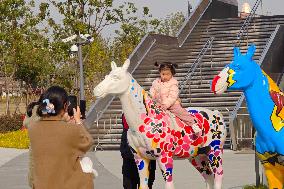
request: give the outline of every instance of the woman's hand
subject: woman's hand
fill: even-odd
[[[82,123],[81,120],[81,115],[80,108],[81,107],[77,106],[77,111],[74,107],[73,109],[74,115],[74,119],[76,124],[81,124]]]
[[[66,111],[63,116],[63,120],[67,122],[68,122],[72,119],[71,118]]]

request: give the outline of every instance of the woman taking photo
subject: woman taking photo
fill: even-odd
[[[91,146],[93,141],[91,137],[82,124],[80,117],[81,117],[79,108],[74,109],[74,116],[75,122],[74,124],[66,122],[63,118],[68,106],[68,97],[67,93],[63,88],[56,86],[50,88],[44,93],[42,102],[38,104],[37,114],[42,118],[38,121],[33,123],[28,129],[31,145],[34,164],[33,174],[34,178],[33,184],[33,188],[38,189],[94,189],[93,179],[94,177],[92,173],[84,173],[79,162]]]

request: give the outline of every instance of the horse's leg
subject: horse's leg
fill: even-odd
[[[162,172],[163,177],[166,183],[165,185],[165,189],[174,189],[173,176],[172,178],[173,168],[173,158],[168,156],[160,156],[157,160],[159,166]]]
[[[215,150],[212,148],[209,154],[209,160],[214,176],[214,188],[216,189],[220,189],[222,188],[223,172],[223,167],[222,165],[223,161],[222,157],[223,151],[223,149],[215,148]]]
[[[194,167],[198,170],[205,180],[207,189],[214,189],[214,176],[213,174],[210,166],[208,157],[204,155],[200,155],[190,159],[189,160]]]
[[[268,181],[269,189],[273,189],[277,188],[278,189],[282,189],[284,185],[284,167],[278,164],[278,166],[275,166],[269,163],[266,163],[262,166],[264,166],[266,176]],[[282,171],[281,168],[282,167]]]
[[[148,189],[149,170],[149,168],[148,170],[150,160],[148,159],[142,158],[138,153],[134,153],[134,158],[137,166],[140,179],[140,184],[139,189]]]

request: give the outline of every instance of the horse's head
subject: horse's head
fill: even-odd
[[[115,62],[111,62],[111,72],[107,75],[106,75],[104,80],[99,83],[94,89],[94,96],[98,98],[102,98],[109,94],[113,95],[117,95],[122,94],[127,91],[127,90],[129,87],[131,76],[128,72],[127,70],[129,66],[130,62],[128,59],[127,59],[123,65],[122,67],[117,67],[116,63]]]
[[[254,61],[252,58],[254,54],[256,49],[254,45],[251,45],[248,49],[247,53],[245,55],[241,54],[240,49],[237,47],[234,48],[234,57],[232,63],[226,65],[224,69],[213,79],[212,84],[212,91],[216,94],[221,94],[227,90],[227,89],[232,90],[244,90],[250,86],[253,82],[255,78],[256,72],[256,68],[259,67]]]

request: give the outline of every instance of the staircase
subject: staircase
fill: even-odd
[[[178,64],[177,74],[174,76],[180,81],[182,81],[195,60],[206,41],[212,36],[214,37],[212,48],[207,51],[193,75],[187,86],[180,95],[184,107],[203,107],[215,110],[219,110],[223,115],[228,126],[229,118],[229,111],[232,111],[235,106],[238,99],[240,98],[241,92],[228,92],[224,95],[220,96],[213,95],[210,89],[210,83],[215,75],[219,73],[226,64],[230,63],[233,54],[232,50],[236,40],[236,36],[244,20],[239,18],[229,18],[223,19],[201,20],[197,25],[181,47],[174,47],[166,45],[158,47],[154,46],[134,72],[133,76],[138,82],[142,86],[148,91],[153,80],[159,76],[157,69],[153,65],[155,61],[161,62],[168,61]],[[105,149],[118,149],[120,142],[120,138],[122,130],[121,119],[122,110],[119,99],[115,98],[107,109],[93,128],[88,129],[94,138],[96,145],[99,141],[98,147]],[[255,17],[248,29],[248,33],[245,36],[246,40],[241,43],[242,50],[245,50],[247,44],[254,43],[257,48],[254,59],[258,61],[263,50],[271,34],[274,30],[277,24],[284,24],[284,16],[273,16],[269,17]],[[230,147],[229,134],[226,143],[226,147]]]

